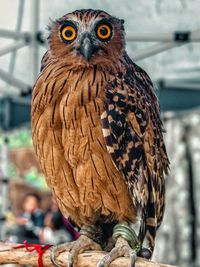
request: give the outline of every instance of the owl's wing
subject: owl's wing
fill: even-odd
[[[155,227],[158,227],[162,219],[164,207],[164,175],[167,171],[169,163],[163,139],[162,130],[162,124],[159,113],[159,107],[157,99],[153,91],[153,86],[149,77],[144,71],[131,61],[129,57],[125,54],[122,70],[108,86],[106,96],[106,101],[105,110],[101,116],[103,132],[108,150],[117,169],[121,171],[126,181],[133,200],[134,204],[141,209],[142,215],[147,219],[152,217],[156,218]]]

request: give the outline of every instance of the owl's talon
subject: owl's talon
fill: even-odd
[[[130,253],[130,265],[131,267],[135,267],[136,253],[134,250]]]
[[[130,256],[130,267],[135,267],[136,253],[136,251],[130,247],[129,243],[123,237],[119,237],[117,240],[115,247],[105,256],[101,259],[97,265],[97,267],[107,267],[116,259],[123,256]]]
[[[55,267],[61,267],[56,260],[55,257],[56,251],[57,253],[58,246],[53,246],[52,250],[51,251],[50,257],[51,261]]]
[[[84,235],[81,235],[78,240],[75,241],[74,244],[69,252],[68,257],[68,263],[67,267],[73,267],[74,263],[76,263],[78,258],[78,255],[82,252],[92,249],[93,250],[101,250],[101,246],[88,237]]]
[[[75,241],[71,242],[69,242],[54,246],[52,248],[50,256],[51,261],[55,267],[61,267],[61,265],[59,264],[57,259],[56,259],[60,253],[65,252],[63,251],[68,251],[73,248]]]
[[[73,267],[73,261],[71,253],[69,253],[68,256],[67,263],[67,267]]]
[[[56,259],[61,252],[68,251],[68,255],[66,267],[73,267],[74,263],[76,263],[77,262],[78,254],[87,250],[91,250],[89,249],[96,250],[101,250],[101,246],[100,245],[96,243],[88,237],[84,235],[81,235],[78,240],[68,243],[66,243],[56,246],[53,247],[51,253],[50,257],[51,261],[55,267],[61,267],[57,260]]]
[[[152,255],[152,251],[150,249],[146,248],[143,248],[139,251],[138,256],[146,259],[151,259]]]

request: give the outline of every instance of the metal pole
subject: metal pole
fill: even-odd
[[[23,39],[27,36],[29,36],[29,34],[27,33],[18,33],[15,31],[10,30],[0,29],[0,38],[9,38],[18,40],[19,39]]]
[[[16,29],[15,29],[17,33],[19,33],[21,29],[23,17],[24,6],[25,0],[18,0],[20,1],[19,4],[17,18]],[[16,58],[17,52],[18,51],[14,50],[11,55],[9,66],[9,72],[12,76],[13,75],[15,67]]]
[[[141,42],[169,42],[173,41],[173,37],[172,33],[140,33],[142,32],[137,33],[131,32],[127,32],[126,37],[127,35],[127,41],[134,42],[132,41]]]
[[[127,41],[146,42],[171,42],[175,41],[182,42],[186,41],[187,42],[199,42],[200,40],[200,30],[196,30],[192,31],[187,31],[189,32],[184,31],[178,32],[180,31],[176,31],[168,33],[141,33],[127,32]],[[188,40],[184,40],[187,36],[188,38]],[[183,39],[181,39],[182,36]],[[177,38],[178,40],[175,39]]]
[[[39,0],[31,0],[30,3],[30,9],[31,15],[30,13],[31,23],[31,35],[30,52],[30,68],[31,78],[30,83],[33,84],[37,76],[39,68],[39,43],[37,39],[37,37],[39,29]]]
[[[0,78],[9,84],[14,86],[15,87],[19,88],[22,92],[25,92],[31,88],[31,86],[14,77],[10,76],[10,74],[6,72],[1,69],[0,70]]]
[[[168,80],[163,80],[164,86],[165,87],[170,88],[168,89],[172,88],[173,91],[173,88],[182,89],[186,89],[186,90],[190,89],[191,90],[195,90],[199,91],[200,85],[200,81],[197,83],[193,83],[185,81],[184,80],[184,84],[183,81],[171,80],[172,81]]]
[[[161,43],[153,45],[144,49],[139,50],[134,52],[134,54],[131,58],[135,61],[144,59],[151,56],[155,55],[159,53],[170,49],[184,44],[185,43],[169,42],[167,43]]]
[[[197,208],[196,204],[197,202],[195,198],[195,179],[193,165],[193,156],[192,158],[193,153],[191,150],[191,146],[190,141],[191,139],[190,134],[191,130],[189,125],[185,125],[185,134],[184,138],[185,144],[185,156],[187,160],[188,166],[188,202],[190,211],[190,215],[189,219],[190,223],[190,232],[191,230],[190,237],[190,257],[191,263],[193,263],[194,264],[197,258],[198,253],[197,250],[198,239],[197,238],[197,220],[198,216],[197,212]]]
[[[8,141],[9,141],[7,137],[5,135],[4,138],[2,146],[1,165],[2,172],[3,176],[2,183],[2,190],[1,194],[2,198],[1,213],[3,216],[5,215],[7,211],[9,206],[8,191]]]
[[[16,50],[21,48],[27,45],[29,45],[24,41],[19,41],[10,45],[8,45],[4,48],[1,48],[0,51],[0,56],[2,56],[13,51],[17,51]],[[10,74],[10,71],[9,72]]]

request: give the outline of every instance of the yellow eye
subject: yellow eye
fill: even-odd
[[[97,36],[102,40],[108,40],[111,36],[112,30],[110,26],[106,24],[103,24],[97,27]]]
[[[66,26],[61,30],[61,36],[63,40],[69,42],[73,41],[76,37],[77,33],[76,29],[72,26],[70,25]]]

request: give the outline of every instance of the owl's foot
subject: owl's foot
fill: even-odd
[[[127,241],[123,237],[119,237],[117,240],[117,241],[114,248],[105,256],[103,258],[97,265],[97,267],[107,267],[116,259],[123,256],[127,256],[130,257],[130,267],[134,267],[135,266],[136,252],[135,250],[131,248]]]
[[[78,240],[68,243],[63,244],[56,246],[52,249],[51,258],[52,263],[57,267],[60,267],[59,263],[55,260],[56,256],[58,256],[59,253],[66,251],[68,251],[67,267],[73,267],[73,265],[77,263],[78,255],[83,252],[89,250],[102,250],[100,244],[94,241],[89,237],[88,238],[89,232],[88,230],[87,233],[85,229],[84,229],[81,234],[81,235],[78,239]]]
[[[73,246],[75,242],[76,241],[71,241],[73,242],[67,242],[59,245],[53,246],[51,252],[50,256],[51,262],[52,262],[54,266],[59,267],[61,266],[56,259],[60,253],[67,251],[71,251],[70,250]]]
[[[130,267],[134,267],[135,266],[135,262],[136,256],[141,249],[141,246],[139,241],[133,229],[130,227],[125,223],[120,223],[115,226],[113,230],[113,239],[116,240],[115,247],[98,263],[97,267],[107,267],[116,259],[122,256],[126,256],[130,257]]]

